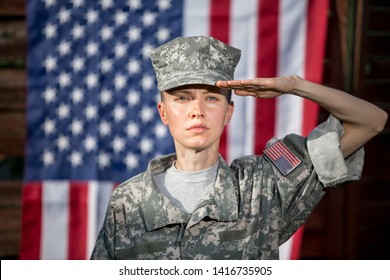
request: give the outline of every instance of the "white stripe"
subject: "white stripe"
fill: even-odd
[[[97,213],[97,231],[99,232],[104,220],[106,211],[108,206],[109,202],[113,189],[113,182],[99,182],[98,204]]]
[[[258,13],[257,0],[247,0],[244,5],[243,0],[232,0],[231,4],[230,39],[229,43],[233,46],[242,50],[240,62],[237,66],[235,73],[235,79],[244,79],[256,77],[257,46],[257,36]],[[235,110],[228,131],[228,149],[227,160],[231,160],[238,157],[254,153],[254,125],[255,103],[253,98],[241,97],[233,95],[233,100],[235,104]]]
[[[45,181],[43,184],[42,213],[42,225],[41,248],[41,259],[45,259],[52,260],[57,259],[62,260],[68,258],[68,241],[69,203],[68,205],[69,197],[69,185],[67,181]]]
[[[209,35],[209,28],[210,24],[209,23],[210,5],[209,0],[185,0],[183,6],[183,36],[208,35]]]
[[[278,67],[278,76],[297,75],[303,77],[304,72],[305,60],[306,21],[307,1],[303,0],[298,1],[294,0],[280,0],[279,32]],[[281,137],[289,133],[294,133],[301,134],[302,130],[302,121],[303,99],[299,97],[291,95],[284,95],[277,99],[276,137]]]
[[[103,222],[109,201],[113,188],[113,183],[105,181],[91,181],[88,186],[88,194],[89,198],[88,211],[88,220],[87,253],[87,258],[89,258],[94,246],[99,232]]]
[[[97,181],[89,181],[88,184],[88,205],[87,230],[86,251],[87,256],[85,257],[89,258],[90,254],[91,254],[96,240],[97,234],[97,225],[96,227],[97,221],[97,215],[96,215],[98,204],[97,206],[98,190],[99,186]]]
[[[278,67],[278,76],[295,75],[300,75],[302,78],[304,73],[305,59],[306,31],[306,23],[307,1],[303,0],[298,1],[294,0],[280,0],[279,32],[278,36],[279,44],[278,56],[279,60]],[[303,99],[292,95],[283,95],[277,99],[277,103],[276,108],[277,112],[276,125],[276,137],[282,137],[289,133],[293,133],[302,134]],[[279,252],[281,260],[290,259],[294,236],[280,246]]]

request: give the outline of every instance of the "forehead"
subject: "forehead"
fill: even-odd
[[[165,91],[169,94],[186,93],[193,93],[198,92],[209,93],[213,93],[226,95],[228,91],[226,89],[222,89],[218,87],[209,85],[200,85],[194,84],[196,85],[188,85],[182,86]]]

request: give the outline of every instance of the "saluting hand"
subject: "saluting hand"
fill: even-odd
[[[295,86],[295,77],[291,76],[286,77],[266,78],[260,78],[241,80],[218,81],[215,85],[221,88],[230,89],[235,91],[235,94],[242,96],[251,96],[259,98],[273,98],[293,90]]]

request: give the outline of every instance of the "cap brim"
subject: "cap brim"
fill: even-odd
[[[231,80],[232,78],[217,72],[209,70],[196,71],[190,70],[192,71],[185,71],[175,72],[170,75],[166,75],[163,80],[158,83],[158,88],[160,91],[164,91],[168,90],[182,86],[194,84],[199,84],[210,85],[214,86],[217,81],[224,80]]]

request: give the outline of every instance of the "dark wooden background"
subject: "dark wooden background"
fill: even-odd
[[[390,259],[390,131],[388,123],[385,130],[378,136],[366,145],[366,162],[362,178],[359,182],[348,185],[342,189],[329,191],[305,224],[301,259]],[[26,63],[27,41],[25,0],[0,0],[0,259],[18,259],[21,230],[21,198],[24,162],[26,95]],[[376,104],[390,113],[390,0],[330,0],[331,8],[329,15],[328,34],[324,67],[324,84],[341,89]],[[319,116],[320,120],[327,118],[327,113],[321,109]]]

